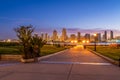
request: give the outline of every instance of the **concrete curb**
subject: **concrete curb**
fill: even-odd
[[[113,64],[119,66],[119,61],[116,61],[110,58],[100,54],[100,53],[94,51],[89,49],[86,49],[89,51],[97,55],[98,56],[99,56]]]
[[[63,52],[65,52],[70,49],[68,49],[58,52],[51,54],[44,56],[38,58],[38,62],[39,61],[46,58],[53,56],[54,56]]]

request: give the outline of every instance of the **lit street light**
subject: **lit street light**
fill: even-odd
[[[83,40],[82,42],[84,45],[84,49],[86,49],[86,47],[89,42],[88,40]]]

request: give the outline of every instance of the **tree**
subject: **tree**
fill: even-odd
[[[44,40],[36,34],[31,38],[31,43],[33,47],[33,52],[35,56],[36,57],[42,56],[40,55],[41,53],[41,49],[46,43],[46,41]]]
[[[44,40],[36,34],[33,36],[32,35],[33,31],[34,33],[34,29],[32,25],[28,25],[30,26],[21,26],[17,28],[14,29],[17,34],[17,36],[20,40],[20,42],[22,45],[23,46],[21,50],[19,50],[23,53],[24,57],[22,58],[27,59],[32,58],[39,57],[41,52],[41,48],[46,44],[46,41]]]
[[[31,51],[32,47],[31,49],[32,44],[31,46],[31,40],[32,34],[34,30],[33,26],[31,25],[27,26],[21,26],[14,29],[14,30],[17,34],[17,36],[20,40],[21,43],[23,47],[21,51],[23,52],[24,56],[25,59],[32,58],[32,57],[31,53],[32,55]]]

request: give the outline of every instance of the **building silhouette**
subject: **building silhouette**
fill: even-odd
[[[113,36],[113,31],[110,31],[110,39],[111,39],[115,38]]]
[[[80,42],[81,41],[80,37],[81,39],[81,35],[79,31],[77,34],[77,41]]]
[[[61,41],[66,41],[68,39],[66,29],[64,27],[62,30]]]
[[[45,33],[45,40],[48,41],[48,35],[49,34]]]
[[[75,34],[71,34],[70,37],[71,42],[72,41],[76,40],[76,35]]]
[[[97,41],[100,42],[101,42],[101,33],[97,33]]]
[[[55,29],[53,32],[52,39],[53,41],[57,41],[58,39],[57,31]]]
[[[86,39],[84,40],[89,40],[90,42],[90,34],[86,33],[84,37]]]
[[[40,37],[43,39],[44,39],[44,34],[42,32]]]
[[[105,41],[106,43],[107,39],[107,31],[104,31],[103,37],[103,41]]]

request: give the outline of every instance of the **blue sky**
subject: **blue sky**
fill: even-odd
[[[108,29],[120,30],[120,0],[0,0],[0,39],[15,38],[15,33],[13,30],[13,28],[17,27],[20,25],[27,25],[31,24],[36,27],[36,30],[39,34],[41,31],[45,32],[49,32],[53,30],[54,29],[60,30],[64,27],[71,30],[71,29],[76,30],[76,28],[79,32],[79,30],[92,29],[94,30],[99,29],[101,30]]]

